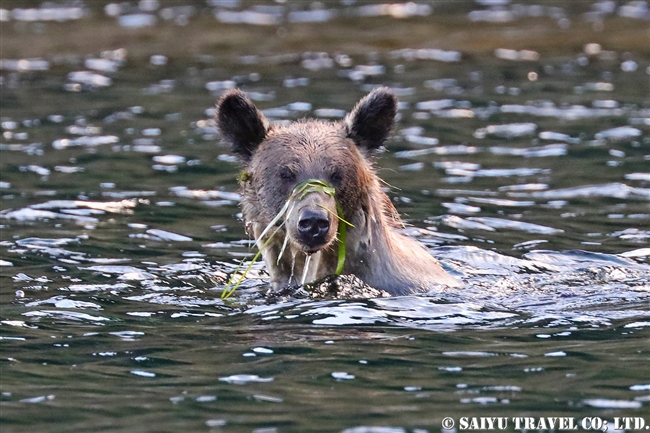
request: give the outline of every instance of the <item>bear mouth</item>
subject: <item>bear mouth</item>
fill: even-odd
[[[309,256],[317,253],[327,248],[331,245],[331,242],[324,242],[317,245],[307,245],[303,243],[305,242],[300,242],[300,243],[299,247],[302,252]]]

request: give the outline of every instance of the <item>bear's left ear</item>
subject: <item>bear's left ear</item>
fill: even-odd
[[[258,146],[265,138],[269,129],[269,124],[265,117],[260,113],[250,99],[247,98],[244,93],[237,89],[234,89],[229,91],[218,101],[216,119],[218,127],[223,137],[231,146],[233,151],[242,157],[245,161],[249,161]]]
[[[371,151],[380,147],[388,137],[392,128],[394,119],[397,112],[397,96],[386,87],[382,87],[375,90],[359,101],[351,113],[347,115],[344,121],[349,137],[359,146]]]

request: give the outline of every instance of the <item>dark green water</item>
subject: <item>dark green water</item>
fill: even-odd
[[[441,431],[443,417],[453,418],[458,432],[460,417],[508,417],[507,431],[516,430],[512,417],[571,417],[579,425],[585,417],[600,417],[612,432],[617,417],[639,417],[649,424],[650,373],[648,329],[650,325],[650,153],[649,50],[621,35],[648,39],[642,4],[544,4],[538,9],[504,3],[496,12],[476,2],[433,3],[433,9],[392,9],[424,16],[352,18],[368,3],[323,5],[340,16],[313,25],[315,33],[367,30],[368,38],[330,48],[322,54],[291,50],[291,36],[282,52],[262,52],[254,45],[190,56],[148,41],[146,30],[122,29],[98,2],[86,5],[81,19],[57,23],[42,18],[24,22],[15,4],[1,5],[3,47],[1,76],[0,213],[0,420],[2,432],[281,432],[416,433]],[[220,141],[212,120],[214,103],[223,89],[236,85],[248,93],[271,120],[286,121],[308,116],[336,119],[377,84],[394,88],[403,103],[394,136],[377,163],[411,235],[417,236],[465,287],[431,296],[352,300],[288,298],[268,302],[265,270],[258,264],[231,300],[220,300],[225,279],[241,259],[254,255],[240,221],[236,180],[238,165]],[[168,31],[177,19],[179,28],[219,26],[222,32],[286,32],[304,4],[269,3],[255,19],[280,19],[279,24],[224,26],[213,14],[248,9],[248,3],[230,9],[218,2],[193,2],[194,10],[167,9],[181,2],[140,3],[158,18],[151,31]],[[40,55],[48,64],[15,63],[44,34],[56,39],[74,25],[85,31],[78,38],[106,38],[107,27],[120,36],[94,53]],[[547,28],[549,52],[499,51],[483,48],[485,31],[515,35],[503,48],[518,48],[528,29]],[[423,43],[414,32],[429,25],[444,35]],[[588,28],[577,47],[570,28]],[[491,24],[471,19],[504,17],[511,21]],[[460,34],[471,42],[452,50]],[[323,47],[317,36],[302,43]],[[119,52],[120,43],[135,49]],[[554,35],[565,31],[566,42]]]

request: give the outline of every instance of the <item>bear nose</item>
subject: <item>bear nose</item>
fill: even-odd
[[[318,242],[324,239],[329,231],[330,223],[327,214],[308,209],[303,209],[298,222],[298,230],[301,236],[309,240]]]

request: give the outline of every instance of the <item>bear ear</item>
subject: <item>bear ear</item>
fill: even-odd
[[[231,145],[233,152],[239,155],[246,161],[250,160],[257,147],[266,137],[269,127],[268,121],[257,109],[253,103],[239,89],[234,89],[229,91],[221,97],[217,104],[217,108],[216,121],[219,129],[224,139]]]
[[[380,147],[388,137],[393,125],[393,122],[397,112],[397,96],[386,87],[382,87],[375,90],[359,101],[351,113],[346,116],[344,122],[348,132],[348,136],[360,147],[370,150],[374,150]]]

